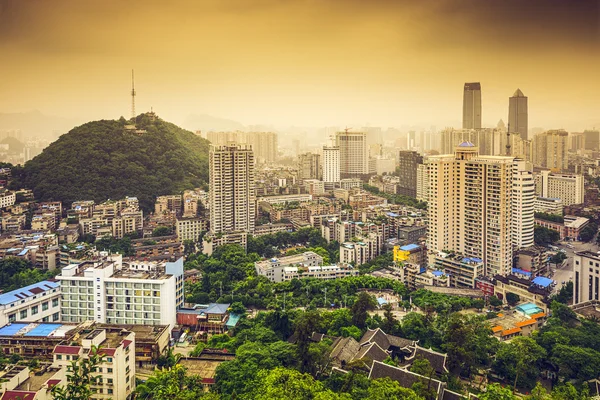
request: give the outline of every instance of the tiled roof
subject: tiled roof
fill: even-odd
[[[363,336],[360,341],[361,346],[362,345],[369,342],[373,343],[377,343],[381,348],[387,350],[390,346],[390,344],[386,334],[379,328],[373,330],[369,329]]]
[[[343,338],[334,343],[333,348],[330,355],[331,358],[340,363],[345,363],[350,362],[359,351],[360,349],[360,344],[356,340],[351,337]]]
[[[122,343],[124,348],[126,348],[133,342],[130,340],[123,340],[123,342]]]
[[[35,397],[37,392],[23,391],[10,390],[5,392],[3,396],[0,399],[1,400],[34,400]]]
[[[100,348],[98,351],[98,355],[103,356],[113,357],[116,351],[116,349],[112,348]]]
[[[18,289],[2,294],[0,294],[0,305],[5,305],[23,300],[35,295],[43,292],[49,290],[54,289],[59,287],[59,282],[48,281],[43,281]]]
[[[401,386],[407,388],[411,388],[413,384],[418,382],[423,379],[429,382],[429,378],[409,371],[407,369],[395,367],[378,361],[374,361],[369,375],[369,379],[375,379],[387,377],[400,383]],[[445,386],[446,384],[436,379],[431,379],[431,386],[439,395]]]
[[[422,358],[428,360],[431,366],[437,374],[441,374],[449,372],[446,365],[447,354],[437,352],[430,349],[427,349],[417,345],[415,348],[414,354],[405,360],[411,362],[418,358]]]
[[[364,344],[357,354],[354,356],[353,360],[366,359],[373,361],[377,360],[378,361],[383,361],[390,355],[386,351],[381,348],[377,343],[372,343],[368,344]]]
[[[517,327],[521,328],[525,326],[531,325],[536,323],[538,322],[534,319],[529,319],[529,320],[518,322],[514,325]]]
[[[497,333],[503,330],[503,327],[499,325],[492,327],[492,332],[495,333]]]
[[[532,320],[533,319],[537,319],[541,318],[546,317],[546,313],[542,312],[538,313],[531,315]]]
[[[64,354],[77,355],[81,351],[81,347],[77,346],[57,345],[54,349],[53,353],[56,354]]]
[[[516,328],[507,329],[509,330],[504,330],[501,335],[502,336],[507,336],[516,333],[521,332],[521,328],[519,327],[514,327]]]
[[[61,382],[61,380],[59,379],[51,379],[47,381],[47,384],[48,388],[51,388],[55,386]]]

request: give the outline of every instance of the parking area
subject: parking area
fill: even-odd
[[[559,291],[565,283],[572,279],[573,272],[573,259],[575,252],[587,250],[587,251],[598,252],[600,247],[596,245],[595,240],[587,243],[583,242],[560,242],[555,246],[565,251],[567,256],[566,262],[558,268],[554,270],[553,278],[557,283],[554,291]]]

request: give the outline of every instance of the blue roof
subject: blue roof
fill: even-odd
[[[544,287],[544,288],[550,286],[553,282],[553,280],[549,278],[540,276],[537,277],[533,279],[533,281],[534,284]]]
[[[468,141],[465,141],[458,145],[460,146],[457,147],[475,147],[475,146],[472,142]]]
[[[482,261],[482,259],[474,257],[466,257],[461,260],[464,263],[468,263],[472,262],[477,263],[481,263]]]
[[[43,323],[41,324],[25,334],[24,336],[40,336],[47,337],[53,332],[63,326],[64,325],[58,324],[45,324]]]
[[[397,217],[400,215],[392,212],[387,212],[387,214],[386,212],[387,216],[392,217]]]
[[[415,244],[407,244],[409,245],[401,246],[400,249],[404,251],[408,251],[415,250],[420,248],[420,246]]]
[[[24,249],[17,255],[19,256],[23,256],[27,254],[29,250],[30,249]]]
[[[387,304],[388,302],[383,297],[379,297],[378,299],[377,297],[377,301],[379,305]]]
[[[437,277],[441,276],[445,273],[443,271],[435,270],[437,271],[433,271],[432,274]]]
[[[526,271],[518,268],[512,268],[512,272],[514,273],[523,274],[521,275],[531,276],[531,272]]]
[[[4,326],[5,327],[0,328],[0,336],[12,336],[16,334],[17,332],[29,324],[27,323],[12,323],[12,324]]]
[[[230,315],[226,323],[227,328],[232,328],[236,326],[241,316],[237,314],[230,314]]]
[[[32,289],[37,288],[46,291],[57,288],[60,286],[58,282],[46,281],[42,281],[19,289],[17,289],[0,295],[0,305],[4,305],[12,303],[23,300],[29,297],[36,295],[36,293],[31,292]]]

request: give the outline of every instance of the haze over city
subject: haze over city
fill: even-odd
[[[167,8],[162,1],[127,2],[33,1],[1,0],[0,5],[0,73],[3,82],[0,91],[0,114],[35,110],[81,123],[90,120],[130,115],[130,69],[136,70],[137,111],[155,110],[162,118],[181,124],[192,114],[205,114],[251,124],[264,124],[284,128],[294,125],[307,126],[413,126],[461,127],[463,82],[482,82],[482,125],[495,126],[499,119],[507,119],[508,99],[518,87],[529,97],[529,127],[560,128],[576,132],[599,124],[598,106],[600,50],[599,9],[598,1],[503,1],[499,2],[463,1],[273,1],[172,1]]]

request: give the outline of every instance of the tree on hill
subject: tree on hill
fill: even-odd
[[[109,198],[118,199],[127,196],[137,196],[144,211],[152,210],[155,196],[175,193],[188,189],[205,186],[208,181],[208,155],[209,143],[191,132],[181,129],[175,125],[159,119],[154,120],[145,113],[136,118],[136,128],[146,130],[141,136],[125,129],[126,120],[105,120],[90,122],[74,128],[49,146],[39,155],[21,167],[14,167],[12,186],[31,188],[37,199],[47,201],[52,200],[70,203],[76,200],[90,199],[100,202]]]

